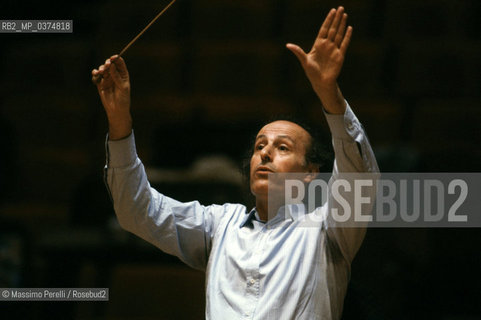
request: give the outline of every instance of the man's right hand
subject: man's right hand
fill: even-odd
[[[109,124],[109,140],[120,140],[130,135],[132,131],[132,118],[130,112],[130,83],[128,71],[124,60],[119,55],[115,55],[110,58],[102,65],[97,69],[92,70],[92,80],[96,85],[103,105],[106,112]]]

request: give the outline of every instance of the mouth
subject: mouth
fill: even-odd
[[[274,173],[274,172],[270,167],[266,166],[260,166],[256,169],[256,173],[263,174]]]

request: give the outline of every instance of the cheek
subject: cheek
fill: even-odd
[[[283,172],[304,172],[305,170],[305,162],[303,158],[297,157],[290,157],[281,163],[280,162],[278,169]]]
[[[249,174],[252,179],[253,168],[254,169],[258,165],[259,161],[258,159],[259,157],[255,155],[252,155],[251,159],[250,160]]]
[[[249,184],[251,192],[255,195],[255,194],[259,193],[259,188],[263,188],[259,186],[263,185],[263,179],[258,179],[255,174],[255,169],[261,162],[261,160],[259,156],[253,155],[251,158],[250,162],[249,175]]]

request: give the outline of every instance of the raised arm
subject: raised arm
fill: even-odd
[[[116,55],[108,59],[99,68],[92,71],[92,79],[98,90],[102,103],[107,115],[109,126],[109,140],[106,144],[107,162],[104,173],[106,185],[110,193],[118,220],[122,228],[133,233],[156,246],[165,252],[176,256],[190,266],[199,269],[205,269],[214,232],[224,212],[224,206],[202,206],[197,201],[185,203],[177,201],[158,192],[150,186],[144,167],[137,154],[130,110],[130,85],[129,74],[124,60],[120,56]]]
[[[344,98],[339,88],[337,81],[343,65],[346,53],[352,34],[352,27],[347,27],[347,15],[342,7],[330,10],[321,27],[310,52],[306,54],[299,46],[292,44],[287,44],[287,48],[293,52],[300,62],[314,90],[320,99],[326,111],[326,117],[332,135],[335,158],[332,176],[329,184],[331,188],[336,180],[346,179],[351,182],[355,179],[369,179],[373,180],[373,187],[364,187],[365,192],[363,195],[371,198],[371,206],[367,205],[363,206],[362,215],[369,214],[375,198],[375,181],[378,177],[379,170],[373,152],[363,128]],[[328,213],[328,219],[326,224],[328,236],[342,253],[348,263],[352,261],[363,240],[366,230],[363,223],[355,225],[351,219],[345,223],[338,223],[332,214],[334,208],[340,215],[344,214],[344,207],[334,200],[330,190],[329,198],[325,207]],[[344,197],[351,209],[355,207],[355,198],[353,192]]]
[[[327,112],[333,114],[344,114],[346,107],[346,103],[337,83],[337,79],[341,71],[352,33],[352,26],[347,27],[347,16],[342,6],[337,9],[331,9],[321,27],[310,52],[306,53],[297,45],[288,43],[286,47],[295,54],[304,70],[314,90],[320,99]]]

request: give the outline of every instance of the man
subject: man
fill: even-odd
[[[161,194],[150,187],[143,166],[136,153],[130,108],[130,83],[126,65],[121,57],[113,56],[91,74],[102,79],[97,85],[109,124],[106,177],[117,216],[122,227],[150,242],[166,252],[177,256],[191,267],[206,270],[206,319],[340,319],[350,271],[350,265],[364,237],[365,229],[339,228],[329,219],[315,227],[299,227],[296,220],[271,218],[268,214],[268,177],[270,173],[302,172],[315,174],[319,168],[306,157],[313,145],[312,137],[304,128],[290,121],[275,121],[264,126],[257,135],[250,163],[250,188],[256,199],[256,207],[250,211],[241,204],[229,204],[204,206],[196,202],[182,203]],[[322,25],[311,51],[307,54],[297,45],[287,43],[287,48],[293,52],[299,60],[314,90],[322,102],[333,139],[333,144],[336,157],[332,180],[341,172],[378,172],[376,161],[362,127],[343,97],[337,82],[352,33],[352,27],[347,27],[347,17],[343,7],[330,11]],[[335,205],[329,199],[322,210]]]

